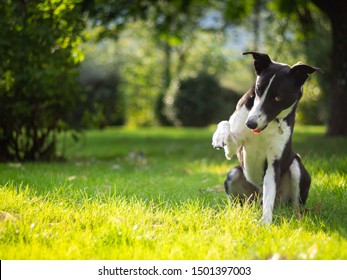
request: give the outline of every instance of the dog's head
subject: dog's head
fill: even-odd
[[[268,55],[256,52],[245,52],[244,55],[251,54],[254,60],[254,66],[257,77],[254,89],[254,102],[245,124],[255,133],[259,133],[267,127],[267,126],[272,120],[286,117],[295,107],[302,95],[302,87],[309,75],[321,69],[304,64],[299,63],[292,66],[285,64],[275,62],[270,59]]]

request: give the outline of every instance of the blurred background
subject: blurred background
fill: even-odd
[[[304,95],[297,112],[297,121],[302,124],[327,125],[327,135],[347,135],[347,53],[347,22],[344,17],[347,13],[347,1],[341,0],[224,0],[160,0],[156,1],[104,0],[2,0],[0,7],[0,161],[48,160],[55,159],[57,138],[61,132],[68,131],[77,139],[80,131],[87,129],[101,129],[108,126],[186,126],[203,127],[229,118],[242,94],[250,88],[255,79],[251,57],[242,57],[241,52],[253,50],[268,53],[273,60],[293,64],[299,61],[321,68],[325,73],[312,75],[304,88]]]

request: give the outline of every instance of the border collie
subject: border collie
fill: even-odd
[[[305,204],[308,196],[311,180],[310,176],[301,161],[300,157],[292,150],[292,137],[295,119],[295,114],[298,103],[302,95],[302,87],[309,75],[321,69],[304,64],[298,63],[292,66],[272,61],[267,54],[255,52],[245,52],[244,55],[252,54],[254,61],[254,66],[257,77],[255,84],[239,101],[235,111],[228,121],[223,121],[219,123],[212,139],[213,148],[224,148],[226,159],[231,159],[232,155],[237,154],[240,165],[234,168],[228,173],[225,183],[225,190],[230,200],[236,197],[251,200],[258,194],[260,195],[263,209],[261,224],[271,224],[273,216],[273,209],[275,202],[291,203],[296,206]]]

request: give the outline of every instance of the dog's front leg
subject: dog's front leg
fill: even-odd
[[[275,203],[276,191],[276,183],[278,176],[279,178],[278,172],[279,172],[274,166],[272,162],[271,164],[269,164],[267,169],[265,173],[263,184],[263,211],[262,216],[261,223],[265,225],[269,224],[272,222],[274,203]]]
[[[230,160],[233,154],[232,151],[234,150],[232,136],[230,126],[230,122],[228,121],[221,121],[217,126],[217,128],[213,135],[212,139],[212,143],[213,147],[219,149],[223,148],[224,149],[226,158]]]
[[[237,151],[242,144],[244,139],[244,135],[249,131],[245,124],[248,114],[248,110],[245,106],[241,106],[234,112],[228,121],[222,121],[219,123],[215,132],[213,135],[212,142],[213,147],[218,149],[220,148],[224,148],[226,158],[230,160],[233,155],[237,153]]]

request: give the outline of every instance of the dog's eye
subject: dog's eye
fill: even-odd
[[[280,97],[277,96],[273,99],[278,102],[281,101]]]

